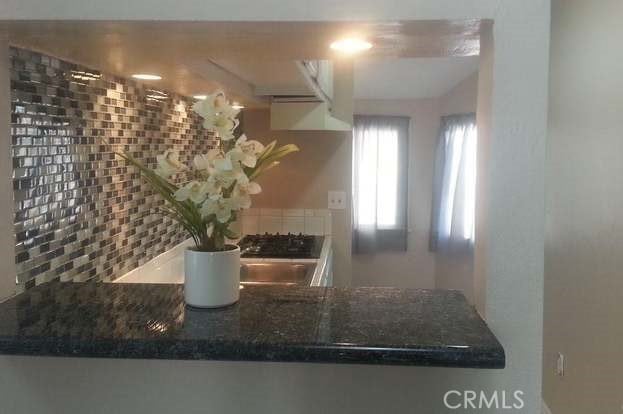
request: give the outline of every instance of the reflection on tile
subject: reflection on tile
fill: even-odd
[[[185,232],[170,218],[157,214],[164,201],[149,190],[135,170],[117,158],[113,151],[124,148],[132,152],[143,162],[154,166],[155,155],[171,148],[178,150],[181,159],[188,162],[198,153],[203,153],[214,146],[214,138],[201,127],[202,120],[187,109],[192,102],[188,98],[161,91],[157,94],[142,84],[22,49],[11,48],[11,124],[15,213],[16,260],[20,290],[52,280],[114,279],[186,239]]]
[[[304,233],[310,235],[324,235],[324,221],[322,217],[305,217],[304,222]]]
[[[286,217],[302,217],[305,215],[304,210],[305,209],[284,209],[283,212],[283,216]]]
[[[281,209],[267,208],[261,208],[260,211],[260,215],[265,216],[282,216],[282,211]]]
[[[244,210],[244,215],[249,216],[259,216],[260,214],[260,209],[256,208],[250,208],[246,210]]]
[[[265,233],[274,234],[282,232],[282,217],[278,216],[259,216],[259,233]]]
[[[243,211],[242,218],[242,234],[271,233],[302,233],[312,235],[330,235],[332,232],[332,220],[331,211],[327,209],[267,209],[262,208],[258,209],[252,209]]]
[[[260,233],[259,226],[259,216],[251,215],[252,216],[244,215],[242,217],[242,234],[256,234]]]
[[[304,217],[283,217],[283,228],[282,233],[285,234],[290,233],[294,234],[305,233]]]
[[[324,219],[324,234],[327,235],[331,235],[332,233],[332,216],[330,212],[328,212]]]

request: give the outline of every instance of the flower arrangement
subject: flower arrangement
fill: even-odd
[[[275,140],[266,146],[257,141],[248,140],[243,133],[236,139],[234,133],[239,124],[237,117],[240,110],[233,108],[222,92],[218,92],[194,104],[192,110],[204,118],[203,127],[214,132],[219,141],[219,145],[205,154],[197,155],[190,166],[183,164],[174,150],[168,150],[163,154],[157,156],[157,169],[152,169],[144,165],[126,151],[117,152],[118,156],[137,168],[146,181],[163,197],[166,202],[163,212],[179,222],[194,239],[197,251],[210,252],[227,250],[225,242],[226,238],[235,239],[239,237],[229,226],[237,219],[239,211],[251,207],[251,196],[261,192],[261,186],[255,181],[263,172],[278,165],[280,159],[293,152],[298,151],[298,147],[291,144],[278,147]],[[184,186],[176,186],[171,178],[184,173],[189,180]]]

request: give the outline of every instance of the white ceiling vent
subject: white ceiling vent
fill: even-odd
[[[328,61],[298,62],[299,69],[313,95],[273,96],[271,102],[271,130],[318,130],[347,131],[352,128],[353,102],[353,71],[352,64],[346,65],[333,65]]]

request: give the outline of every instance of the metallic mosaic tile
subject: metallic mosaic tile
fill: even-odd
[[[158,212],[164,201],[145,184],[136,170],[114,155],[115,150],[126,150],[148,165],[155,166],[155,156],[170,148],[178,150],[182,159],[188,162],[197,154],[206,152],[216,144],[214,137],[201,127],[202,120],[191,111],[192,99],[144,85],[24,49],[11,48],[11,123],[15,214],[14,225],[16,245],[17,283],[20,291],[48,281],[112,280],[141,265],[187,238],[181,226]]]

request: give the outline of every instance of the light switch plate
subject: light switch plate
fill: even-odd
[[[335,210],[341,210],[345,209],[346,203],[346,192],[342,191],[328,191],[328,208]]]

